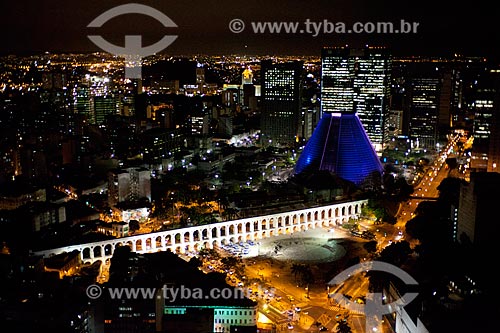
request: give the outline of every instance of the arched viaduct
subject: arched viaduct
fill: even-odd
[[[82,244],[34,252],[34,254],[46,257],[76,250],[80,252],[82,261],[86,263],[92,263],[98,260],[104,261],[112,257],[114,250],[120,246],[129,246],[135,253],[147,253],[170,250],[175,253],[184,253],[188,251],[194,251],[204,248],[210,248],[231,242],[235,242],[251,240],[255,241],[263,238],[303,231],[313,228],[324,226],[337,226],[346,222],[351,218],[358,219],[361,213],[361,209],[367,204],[367,200],[357,200],[359,201],[346,202],[298,210],[284,212],[268,215],[221,222],[205,225],[189,227],[138,235],[91,243]]]

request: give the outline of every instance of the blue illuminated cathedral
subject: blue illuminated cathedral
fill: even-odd
[[[321,170],[327,170],[348,181],[352,182],[360,187],[372,186],[381,182],[383,168],[374,146],[381,147],[384,141],[384,127],[387,107],[386,94],[388,90],[388,71],[390,60],[386,49],[368,47],[362,50],[349,49],[348,47],[338,47],[336,48],[323,48],[322,53],[321,105],[322,118],[316,127],[314,133],[307,143],[296,164],[295,173],[310,172]]]
[[[356,113],[345,113],[325,113],[316,128],[312,136],[307,143],[296,164],[295,173],[299,174],[305,171],[327,170],[334,173],[340,177],[362,187],[366,184],[372,182],[376,178],[380,178],[383,170],[382,165]]]

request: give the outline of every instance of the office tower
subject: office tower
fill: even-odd
[[[488,70],[478,76],[478,80],[475,81],[472,92],[467,97],[467,106],[470,111],[472,122],[472,131],[473,143],[470,162],[470,171],[487,171],[489,164],[491,168],[493,164],[489,162],[489,158],[490,150],[494,156],[495,147],[495,140],[498,140],[497,135],[498,134],[491,132],[497,128],[494,122],[496,121],[498,109],[498,96],[500,92],[499,87],[499,70]]]
[[[389,137],[397,137],[401,135],[403,131],[403,111],[401,110],[390,110],[389,113],[388,121],[387,126],[386,125],[389,135]]]
[[[196,83],[197,89],[199,94],[204,94],[205,92],[205,69],[202,67],[197,67],[196,70]]]
[[[245,84],[249,84],[252,85],[253,83],[253,73],[251,69],[252,68],[245,68],[245,69],[242,73],[242,81],[241,85],[244,86]]]
[[[303,63],[299,61],[288,62],[284,63],[273,63],[272,60],[263,60],[261,64],[262,95],[261,102],[261,125],[262,141],[264,145],[283,146],[292,146],[296,141],[298,130],[301,107],[301,91],[303,68]]]
[[[439,106],[440,88],[441,82],[439,77],[426,76],[422,77],[412,77],[409,94],[409,136],[414,148],[435,148],[438,141],[438,128]]]
[[[185,146],[185,137],[180,129],[171,130],[160,128],[153,128],[142,133],[141,138],[142,149],[144,150],[143,156],[144,162],[153,165],[161,165],[164,160],[171,159],[173,158],[175,153],[180,152]]]
[[[209,132],[209,115],[207,114],[197,114],[199,115],[194,115],[190,117],[191,136],[192,135],[207,135]]]
[[[145,198],[151,201],[151,173],[148,169],[142,168],[126,168],[128,169],[113,170],[108,173],[108,201],[110,206],[115,206],[118,202],[135,201]]]
[[[96,96],[92,99],[94,99],[94,112],[97,125],[101,125],[105,121],[106,117],[112,115],[116,114],[116,101],[114,97],[110,95],[106,95],[104,96]]]
[[[247,108],[251,110],[257,110],[257,99],[260,95],[260,91],[261,85],[254,84],[254,74],[251,68],[247,67],[242,71],[241,78],[241,84],[231,84],[225,83],[223,86],[222,99],[223,97],[223,104],[227,106],[233,107],[237,104],[241,105],[243,108]]]
[[[302,107],[301,114],[300,122],[299,135],[302,139],[307,140],[311,137],[320,119],[321,112],[320,111],[319,105],[311,105]]]
[[[454,59],[453,69],[456,73],[453,79],[458,82],[454,82],[454,92],[453,97],[454,101],[452,107],[452,128],[461,128],[467,130],[471,130],[474,111],[470,107],[476,97],[478,85],[487,76],[489,76],[488,72],[490,68],[487,60],[483,58],[468,57]]]
[[[466,114],[465,110],[472,110],[473,97],[476,92],[473,87],[477,84],[478,74],[484,71],[484,66],[477,59],[456,57],[451,59],[433,58],[404,58],[393,60],[393,77],[392,108],[403,110],[403,135],[408,137],[412,149],[437,149],[439,143],[446,141],[446,136],[453,129],[470,129],[473,116]]]
[[[441,82],[441,89],[438,116],[438,138],[444,134],[447,134],[453,126],[452,118],[454,114],[458,113],[458,108],[460,104],[460,90],[461,88],[460,73],[451,63],[451,66],[445,66],[442,71]]]
[[[453,125],[453,114],[457,114],[457,109],[460,103],[459,98],[461,94],[456,90],[460,88],[456,81],[458,73],[455,69],[455,64],[440,59],[424,58],[402,59],[394,61],[394,75],[398,78],[392,83],[397,87],[393,89],[394,102],[393,109],[401,109],[403,113],[403,126],[401,134],[407,138],[410,144],[409,149],[436,149],[439,142],[446,140],[444,135],[448,134]]]
[[[500,110],[500,94],[496,94],[494,102],[493,117],[492,117],[490,137],[488,151],[488,161],[487,172],[500,172]]]
[[[47,161],[47,155],[46,151],[40,147],[33,145],[24,145],[20,150],[20,164],[22,173],[24,177],[33,181],[39,182],[43,184],[48,183],[48,177],[49,173]]]
[[[244,83],[242,91],[243,89],[242,96],[243,96],[242,105],[251,109],[255,110],[255,105],[257,100],[256,95],[256,89],[255,85],[251,84],[245,84]]]
[[[388,51],[384,48],[378,48],[375,47],[366,49],[363,55],[355,66],[354,88],[356,93],[354,100],[355,104],[355,110],[372,143],[378,152],[382,150],[385,142],[388,140],[386,124],[388,119],[389,112],[389,86],[390,82],[391,60]]]
[[[90,87],[82,85],[74,88],[73,93],[73,104],[75,113],[83,117],[84,121],[88,124],[95,124],[96,122],[93,104],[93,100],[91,94]]]
[[[220,134],[227,136],[231,136],[233,133],[233,117],[228,115],[222,115],[216,120],[218,120],[217,133]]]
[[[156,105],[151,104],[147,106],[147,118],[152,120],[152,127],[159,127],[169,129],[175,128],[175,117],[174,107],[173,103],[160,103]]]
[[[350,49],[341,47],[342,48],[324,48],[322,51],[322,67],[321,90],[321,109],[323,113],[333,113],[350,112],[354,111],[354,58],[350,57]]]
[[[474,106],[474,117],[472,129],[472,135],[474,139],[470,160],[470,171],[486,171],[488,166],[488,156],[490,141],[491,129],[494,109],[493,104],[494,93],[492,90],[489,94],[484,91],[484,95],[475,101]]]
[[[497,236],[491,231],[494,230],[495,222],[492,218],[497,212],[497,206],[500,201],[500,195],[497,190],[500,185],[500,174],[496,172],[472,172],[470,176],[470,182],[461,185],[460,192],[458,214],[458,238],[460,242],[470,242],[480,247],[486,246],[495,242]]]
[[[321,113],[356,112],[370,139],[377,151],[382,151],[384,143],[388,140],[386,126],[389,108],[390,78],[392,62],[388,49],[381,47],[366,47],[362,49],[352,49],[348,47],[323,48],[322,52]]]

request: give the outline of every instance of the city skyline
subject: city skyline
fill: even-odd
[[[59,53],[74,52],[96,52],[101,50],[86,37],[97,32],[116,45],[123,45],[124,35],[143,35],[143,45],[149,45],[157,41],[166,34],[178,35],[177,39],[162,53],[175,55],[184,54],[263,54],[320,55],[322,47],[348,44],[353,47],[360,47],[367,44],[388,46],[395,56],[412,55],[450,55],[458,53],[468,56],[483,56],[495,60],[500,59],[500,53],[492,48],[499,38],[492,11],[483,4],[465,8],[445,3],[420,2],[416,4],[405,4],[404,8],[397,2],[390,1],[382,5],[360,0],[347,4],[318,1],[306,4],[295,0],[270,3],[259,1],[249,4],[242,1],[218,1],[216,5],[210,2],[198,3],[188,3],[141,1],[140,3],[157,9],[173,20],[178,27],[165,28],[154,19],[143,15],[126,15],[112,19],[100,28],[88,28],[89,23],[105,11],[127,2],[110,0],[105,3],[94,1],[66,3],[60,0],[52,0],[43,4],[23,1],[3,3],[0,8],[3,15],[0,26],[5,32],[0,45],[0,54],[19,54],[47,52]],[[301,28],[306,20],[319,23],[325,20],[335,23],[344,22],[348,27],[355,22],[392,22],[398,25],[401,20],[418,23],[418,30],[414,33],[397,34],[377,33],[368,34],[340,33],[322,33],[317,36],[307,33],[255,33],[251,28],[251,22],[301,22]],[[246,30],[240,33],[232,33],[227,25],[234,19],[242,19],[246,24]]]
[[[471,6],[438,2],[296,0],[258,1],[105,1],[21,0],[0,3],[0,178],[0,327],[10,332],[98,333],[231,332],[253,333],[368,332],[400,333],[496,331],[499,295],[496,277],[480,258],[495,253],[494,219],[500,181],[500,51],[491,46],[500,43],[494,10],[482,3]]]

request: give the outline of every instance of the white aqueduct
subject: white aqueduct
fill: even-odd
[[[110,240],[69,246],[34,252],[34,254],[46,257],[76,250],[80,252],[82,261],[86,263],[93,263],[98,260],[104,261],[112,257],[115,248],[122,246],[129,246],[135,253],[149,253],[170,250],[175,253],[184,253],[188,251],[196,251],[202,248],[211,248],[232,242],[237,242],[250,240],[254,241],[268,237],[304,231],[315,227],[340,225],[352,218],[356,219],[360,216],[362,208],[367,204],[367,200],[354,201],[278,213],[274,214],[221,222],[205,225],[189,227],[119,238]]]

